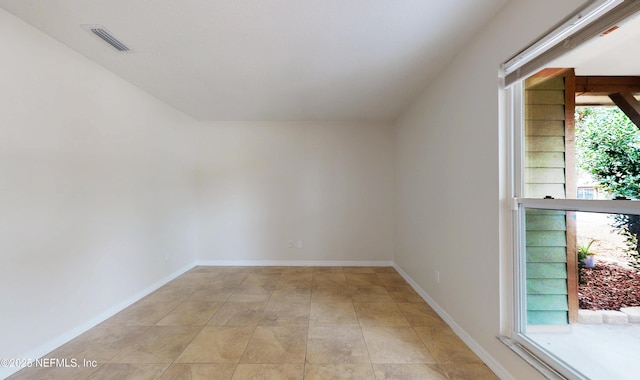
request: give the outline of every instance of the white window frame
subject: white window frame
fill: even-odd
[[[590,2],[547,36],[505,63],[502,73],[502,78],[507,78],[508,86],[503,89],[506,97],[507,144],[509,177],[507,183],[510,198],[512,246],[511,259],[513,266],[509,283],[513,284],[511,296],[511,326],[508,337],[500,337],[504,342],[548,378],[586,379],[579,371],[527,337],[526,308],[525,216],[525,208],[538,209],[640,215],[640,200],[595,200],[573,199],[536,199],[524,197],[524,179],[525,175],[524,162],[525,147],[524,136],[524,79],[544,67],[544,59],[535,71],[530,63],[536,60],[548,50],[552,50],[557,46],[544,41],[557,41],[553,34],[567,36],[567,28],[575,27],[588,29],[590,24],[574,26],[571,20],[583,19],[584,12],[589,12],[590,23],[606,17],[605,14],[624,1],[596,0]]]
[[[524,139],[524,88],[521,80],[507,89],[508,104],[511,109],[512,153],[512,193],[511,206],[512,210],[513,252],[514,297],[512,314],[513,318],[511,337],[513,341],[523,347],[544,363],[550,366],[561,375],[569,379],[586,379],[579,371],[557,357],[529,338],[527,336],[526,310],[525,209],[539,209],[569,211],[640,215],[640,200],[594,200],[572,199],[550,199],[528,198],[523,197],[525,172],[524,163],[525,146]]]

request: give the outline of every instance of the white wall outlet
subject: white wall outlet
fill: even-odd
[[[298,240],[297,244],[297,248],[300,249],[304,248],[303,247],[303,242],[302,240]]]
[[[288,240],[287,246],[289,247],[287,248],[293,248],[293,240]]]
[[[440,274],[439,270],[436,270],[435,273],[435,281],[438,285],[440,282]]]

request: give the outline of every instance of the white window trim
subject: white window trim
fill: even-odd
[[[543,202],[544,208],[552,204],[556,207],[562,207],[567,200],[521,198],[516,196],[524,193],[524,156],[525,152],[524,131],[524,88],[521,80],[506,89],[509,118],[509,136],[511,172],[510,185],[511,203],[512,258],[513,268],[511,273],[513,289],[512,291],[511,330],[508,337],[500,337],[500,340],[546,377],[550,379],[563,379],[580,380],[587,379],[578,371],[559,358],[547,351],[538,344],[526,336],[526,271],[526,262],[520,253],[525,252],[525,207],[537,208],[538,202]]]
[[[529,76],[537,71],[551,60],[565,54],[576,47],[596,36],[636,10],[639,5],[635,0],[588,0],[584,5],[562,21],[549,33],[505,62],[502,66],[502,70],[506,85],[510,85]]]
[[[603,213],[640,215],[640,200],[608,200],[574,199],[547,199],[519,198],[517,202],[519,206],[529,208],[570,211],[588,212]]]

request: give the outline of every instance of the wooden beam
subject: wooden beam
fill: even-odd
[[[530,76],[533,77],[556,77],[575,76],[574,68],[546,68]]]
[[[620,92],[616,93],[609,94],[610,99],[625,113],[638,128],[640,128],[640,103],[636,100],[631,92]]]
[[[640,76],[576,76],[576,94],[581,95],[607,96],[612,93],[623,92],[640,93]]]
[[[577,166],[575,148],[575,139],[576,79],[574,70],[573,69],[565,74],[565,188],[565,198],[574,200],[577,196]],[[579,286],[578,281],[577,244],[577,228],[575,214],[574,212],[566,212],[566,236],[567,248],[566,246],[567,268],[568,312],[569,323],[578,323],[579,299],[578,290]]]

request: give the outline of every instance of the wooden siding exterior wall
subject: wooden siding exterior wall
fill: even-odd
[[[566,198],[565,117],[565,77],[534,76],[525,81],[525,196],[529,198],[543,198],[547,196]],[[528,209],[526,213],[526,255],[527,323],[537,325],[569,323],[569,295],[567,261],[567,225],[565,212]]]

